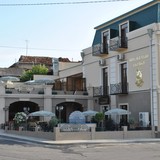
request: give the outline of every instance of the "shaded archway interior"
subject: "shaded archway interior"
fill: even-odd
[[[39,107],[38,104],[34,103],[35,102],[25,101],[17,101],[19,102],[15,102],[11,104],[10,103],[9,110],[9,121],[13,121],[13,119],[16,113],[19,112],[27,112],[28,114],[36,111],[39,111]],[[69,121],[69,116],[72,112],[77,111],[81,111],[82,113],[83,109],[82,104],[75,102],[63,102],[56,105],[59,106],[63,106],[63,110],[62,110],[59,112],[55,107],[55,112],[56,116],[59,120],[60,117],[62,123],[68,123]],[[38,117],[34,117],[38,120],[40,118]]]
[[[32,112],[38,111],[39,109],[39,108],[38,104],[37,104],[33,102],[27,101],[17,101],[19,102],[15,102],[11,104],[10,103],[9,110],[9,121],[13,121],[13,119],[16,113],[19,112],[27,112],[28,114]]]
[[[58,108],[59,106],[63,106],[63,108],[59,113],[59,109],[58,111],[57,108],[55,112],[58,119],[60,118],[62,123],[68,123],[69,121],[69,116],[72,112],[77,111],[81,111],[82,113],[83,109],[82,104],[75,102],[65,102],[57,104]]]

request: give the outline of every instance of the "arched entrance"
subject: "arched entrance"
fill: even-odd
[[[25,112],[30,113],[36,111],[40,110],[39,109],[39,108],[38,104],[34,103],[35,102],[25,101],[17,101],[19,102],[15,102],[11,104],[10,103],[9,110],[9,121],[13,121],[13,119],[16,113],[19,112]]]
[[[72,112],[77,111],[81,111],[82,113],[83,109],[82,104],[75,102],[65,102],[57,104],[57,107],[55,109],[56,111],[55,112],[58,119],[61,119],[61,122],[64,123],[68,123],[69,121],[69,116]]]

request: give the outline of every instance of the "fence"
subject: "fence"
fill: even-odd
[[[109,139],[129,139],[148,138],[155,138],[156,136],[156,134],[151,130],[147,130],[129,131],[128,132],[127,127],[123,127],[125,128],[121,131],[100,131],[96,132],[95,129],[95,127],[91,127],[91,130],[89,131],[79,131],[65,132],[61,132],[59,127],[55,127],[53,132],[34,131],[24,131],[6,130],[7,133],[19,135],[24,136],[28,136],[38,138],[40,138],[52,140],[84,140]]]

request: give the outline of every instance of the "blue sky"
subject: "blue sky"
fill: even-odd
[[[129,0],[127,1],[122,1],[99,3],[77,4],[72,4],[37,6],[0,6],[0,18],[1,22],[0,29],[0,54],[1,56],[0,67],[8,67],[18,60],[21,55],[36,56],[59,57],[68,58],[71,60],[76,61],[81,60],[80,53],[83,49],[91,47],[95,32],[94,27],[95,27],[126,12],[153,0]],[[0,0],[0,4],[10,4],[23,3],[60,2],[75,2],[92,1],[90,0],[33,0]]]

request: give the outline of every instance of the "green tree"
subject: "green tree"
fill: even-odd
[[[97,122],[98,127],[102,127],[100,125],[101,121],[102,123],[103,121],[105,118],[105,117],[104,113],[99,112],[99,113],[96,114],[94,118],[96,120],[94,121],[98,121]]]
[[[53,130],[53,126],[54,128],[58,123],[58,119],[56,117],[52,117],[50,121],[49,120],[49,125]]]
[[[32,72],[33,74],[42,75],[46,75],[48,72],[48,68],[44,65],[36,65],[32,67]]]
[[[46,75],[48,72],[48,68],[44,65],[36,65],[34,66],[33,66],[31,70],[24,71],[21,77],[20,76],[20,80],[24,82],[24,81],[33,80],[33,75]]]

